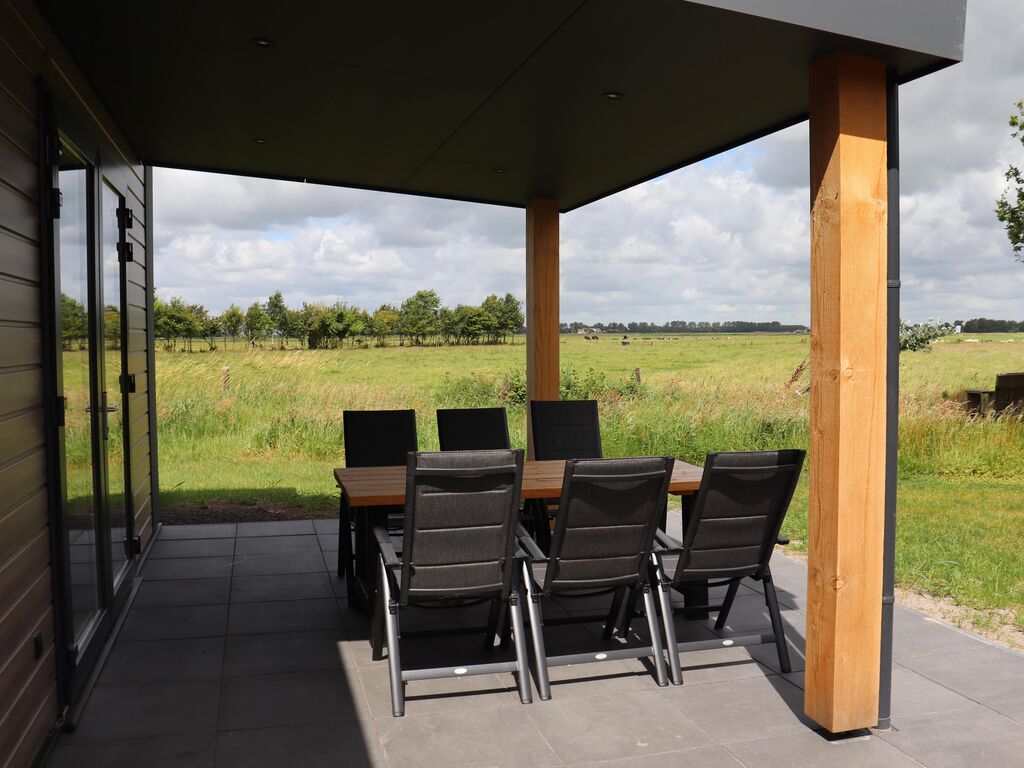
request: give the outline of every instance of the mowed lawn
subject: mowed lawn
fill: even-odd
[[[213,352],[157,352],[157,384],[161,497],[165,510],[229,503],[332,514],[338,501],[330,469],[344,464],[341,412],[347,408],[416,408],[421,449],[437,449],[434,408],[504,404],[508,409],[513,445],[525,446],[525,347],[522,339],[505,346],[345,348],[340,350],[256,349],[228,342]],[[979,419],[966,417],[958,403],[963,388],[992,387],[996,372],[1024,370],[1024,334],[945,338],[929,351],[901,355],[900,481],[897,578],[900,586],[953,599],[964,606],[992,612],[991,622],[1024,624],[1024,431],[1020,419]],[[809,339],[802,335],[630,336],[628,346],[610,334],[593,343],[578,336],[562,337],[563,388],[567,396],[599,398],[606,455],[669,454],[700,464],[708,451],[808,446],[808,373],[799,369],[808,356]],[[798,550],[806,546],[806,472],[784,528]]]

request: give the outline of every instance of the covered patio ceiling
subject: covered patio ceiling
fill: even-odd
[[[843,50],[883,60],[902,83],[961,59],[965,5],[961,0],[862,0],[705,0],[701,2],[589,0],[320,3],[263,0],[159,3],[39,0],[38,5],[144,164],[300,180],[518,206],[535,197],[555,200],[563,212],[808,118],[808,64],[831,51]]]

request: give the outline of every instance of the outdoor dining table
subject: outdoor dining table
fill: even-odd
[[[372,467],[334,468],[334,475],[340,494],[340,523],[338,577],[345,577],[349,606],[357,610],[366,611],[371,609],[376,585],[374,526],[385,524],[389,508],[405,506],[406,466]],[[560,498],[566,463],[561,460],[525,461],[521,489],[522,500]],[[702,468],[676,459],[669,487],[669,493],[680,497],[685,516],[687,499],[696,493],[701,483]],[[685,592],[686,603],[696,600],[700,605],[707,605],[706,589]],[[662,515],[661,528],[665,529],[666,515]]]

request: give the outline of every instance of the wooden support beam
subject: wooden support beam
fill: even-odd
[[[805,713],[832,733],[876,726],[878,714],[886,437],[886,289],[887,230],[886,73],[883,61],[837,52],[814,62],[810,68],[811,268],[811,386],[808,604],[805,686]]]
[[[559,344],[559,208],[556,200],[533,198],[528,201],[526,212],[526,288],[527,376],[528,398],[532,400],[558,400],[560,391]],[[528,420],[528,451],[531,458],[533,454],[532,433]]]

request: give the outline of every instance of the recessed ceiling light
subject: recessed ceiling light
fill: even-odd
[[[259,37],[255,37],[251,39],[251,43],[257,47],[266,49],[274,46],[274,41],[268,38]]]
[[[506,173],[506,169],[501,167],[496,167],[492,169],[492,171],[497,174],[502,174]]]
[[[612,91],[607,91],[602,94],[606,99],[613,100],[620,100],[624,98],[624,94],[620,92]]]
[[[260,144],[265,144],[266,140],[262,138],[254,138],[251,140],[255,143]]]

